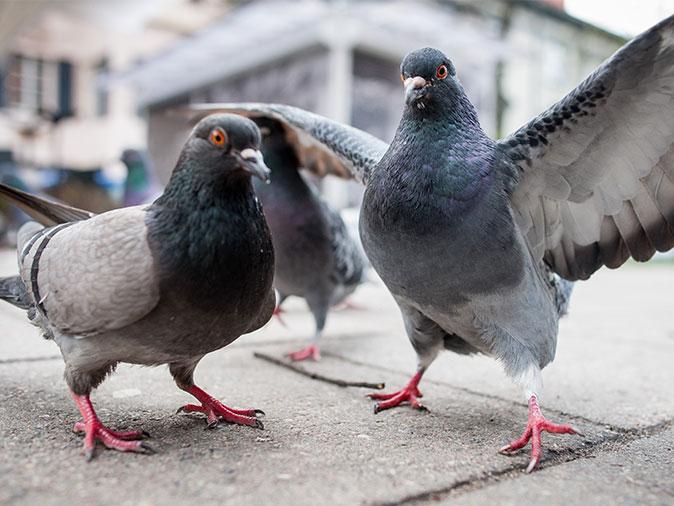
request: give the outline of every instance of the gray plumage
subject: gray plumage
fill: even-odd
[[[189,391],[193,386],[193,371],[202,356],[228,345],[242,334],[256,330],[269,320],[276,302],[272,288],[274,258],[270,234],[250,180],[252,174],[263,175],[266,170],[259,157],[260,132],[252,122],[238,116],[220,114],[203,119],[191,133],[164,193],[151,205],[125,208],[96,215],[48,201],[2,186],[0,194],[21,205],[46,225],[59,224],[48,228],[31,221],[21,229],[18,240],[19,266],[24,292],[17,296],[17,281],[0,283],[0,297],[21,307],[28,300],[31,320],[59,345],[66,364],[65,379],[75,396],[87,396],[119,362],[147,365],[168,364],[179,388]]]
[[[315,319],[316,331],[312,344],[316,346],[325,325],[329,308],[341,302],[354,291],[364,278],[366,263],[355,240],[351,237],[339,213],[330,207],[310,182],[306,181],[299,171],[301,163],[292,144],[288,141],[287,132],[278,122],[271,120],[259,120],[263,131],[263,155],[271,171],[271,184],[256,184],[256,191],[261,202],[271,231],[276,260],[274,284],[282,301],[289,296],[297,296],[305,299]],[[290,354],[295,358],[307,358],[300,355]]]
[[[419,372],[397,397],[378,396],[388,408],[405,399],[418,408],[416,383],[442,347],[463,353],[482,352],[502,361],[508,373],[523,382],[533,414],[539,413],[536,396],[540,388],[540,370],[554,358],[559,318],[567,309],[572,280],[587,278],[601,266],[618,267],[631,257],[642,262],[674,245],[674,15],[628,43],[561,101],[504,140],[495,143],[481,130],[476,113],[459,84],[453,64],[439,51],[428,48],[410,53],[401,64],[407,103],[394,140],[380,160],[373,156],[357,157],[342,165],[367,184],[360,219],[361,237],[369,259],[398,302],[409,337],[419,357]],[[231,109],[250,116],[287,117],[288,128],[321,133],[320,118],[292,109],[271,106],[234,104]],[[322,139],[340,139],[353,131],[323,119],[324,128],[332,133]],[[359,135],[367,153],[380,153],[381,143]],[[540,438],[532,454],[531,471],[540,457]],[[322,143],[343,159],[349,151]],[[557,431],[574,433],[567,425]],[[214,106],[220,110],[229,110],[230,106]]]

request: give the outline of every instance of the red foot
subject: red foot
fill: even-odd
[[[564,424],[554,424],[548,421],[542,414],[535,395],[532,395],[529,401],[529,413],[527,426],[522,436],[499,450],[500,453],[507,455],[511,454],[522,448],[531,440],[532,449],[530,462],[526,470],[527,474],[534,470],[540,462],[542,449],[541,436],[542,431],[560,434],[573,434],[582,435],[582,433],[570,425]]]
[[[283,319],[281,315],[285,312],[284,311],[280,306],[276,306],[272,314],[273,316],[277,318],[278,322],[285,327],[287,327],[287,325]]]
[[[221,420],[230,423],[251,426],[256,428],[263,429],[263,425],[258,416],[264,416],[264,412],[257,409],[236,409],[226,406],[198,387],[193,386],[187,391],[195,397],[201,402],[201,406],[192,404],[188,404],[178,409],[178,412],[200,412],[206,414],[207,418],[208,427],[212,428],[218,425]]]
[[[385,393],[372,393],[368,394],[369,399],[379,400],[383,401],[375,404],[374,409],[375,414],[383,410],[389,409],[398,406],[406,401],[415,409],[425,411],[429,410],[417,400],[423,396],[418,388],[418,384],[423,374],[422,369],[414,375],[406,386],[397,392],[387,394]]]
[[[312,344],[295,352],[286,355],[293,361],[302,361],[310,358],[315,361],[319,361],[321,357],[320,356],[320,350],[318,346],[314,344]]]
[[[339,306],[335,309],[342,311],[341,310],[364,311],[368,309],[366,306],[354,302],[350,299],[349,299],[338,305]]]
[[[73,428],[74,432],[85,434],[84,441],[84,450],[86,459],[91,460],[94,455],[96,441],[100,441],[108,448],[125,452],[150,453],[154,453],[151,447],[139,440],[148,435],[145,431],[132,431],[120,432],[111,430],[104,426],[97,416],[88,395],[77,395],[73,393],[72,395],[83,417],[83,421],[77,422]]]

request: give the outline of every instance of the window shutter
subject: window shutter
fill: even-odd
[[[58,102],[59,106],[57,116],[61,118],[74,115],[73,109],[72,98],[73,65],[70,62],[64,61],[60,61],[58,65]]]
[[[0,108],[4,107],[6,104],[6,77],[5,68],[1,67],[0,68]]]

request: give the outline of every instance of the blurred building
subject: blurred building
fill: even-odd
[[[113,80],[112,76],[127,69],[149,54],[155,54],[167,45],[193,32],[224,12],[227,2],[203,2],[197,7],[187,0],[168,3],[156,0],[107,2],[98,0],[29,0],[0,2],[0,152],[22,166],[39,168],[52,167],[80,170],[93,170],[118,161],[124,149],[146,147],[146,122],[137,109],[134,90],[127,83]]]
[[[409,50],[424,46],[437,46],[452,58],[468,94],[478,110],[484,128],[494,136],[507,134],[569,91],[602,60],[620,46],[625,40],[565,14],[562,0],[412,0],[408,1],[302,0],[177,0],[63,1],[0,2],[0,152],[22,164],[35,167],[56,166],[87,170],[105,165],[119,157],[123,149],[144,147],[148,131],[174,106],[200,102],[245,101],[282,102],[309,109],[362,128],[386,140],[391,140],[403,106],[398,63]],[[181,141],[152,139],[149,150],[165,182],[175,160]],[[361,188],[327,180],[323,187],[334,203],[341,206],[358,204]]]
[[[425,46],[438,47],[452,58],[469,97],[478,109],[483,126],[492,136],[507,134],[563,96],[625,40],[565,14],[562,1],[443,0],[409,1],[257,1],[244,3],[198,33],[136,67],[126,76],[136,89],[138,105],[148,112],[149,125],[161,121],[166,110],[179,105],[202,102],[260,101],[292,104],[347,122],[389,141],[393,136],[403,106],[399,74],[399,61],[410,50]],[[358,204],[361,188],[325,180],[324,189],[335,204],[342,206]],[[178,153],[159,139],[149,147],[163,174],[168,173]]]

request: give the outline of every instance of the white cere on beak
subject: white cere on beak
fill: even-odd
[[[258,150],[256,150],[252,148],[246,148],[240,152],[241,157],[246,160],[258,160],[258,161],[262,160],[262,153]]]

